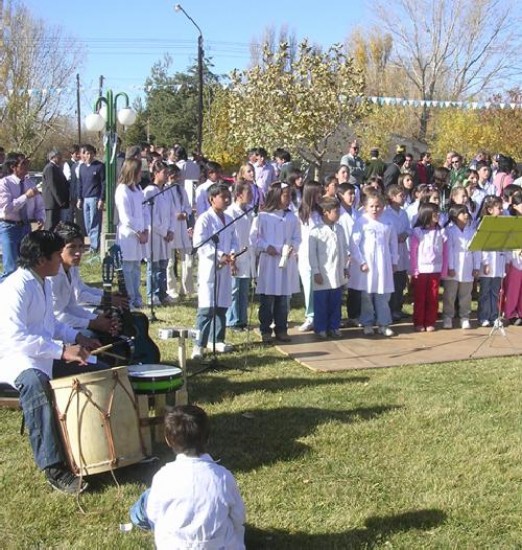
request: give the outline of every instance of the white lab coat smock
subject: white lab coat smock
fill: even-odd
[[[393,272],[393,265],[397,265],[398,259],[398,247],[397,234],[392,226],[370,218],[367,214],[363,214],[354,224],[350,247],[351,255],[350,275],[349,286],[357,290],[380,294],[392,293],[394,289]],[[368,264],[369,271],[363,273],[360,268],[361,264]]]
[[[215,247],[217,246],[217,261],[219,262],[223,254],[229,254],[237,251],[237,244],[234,229],[230,226],[219,234],[217,245],[212,241],[200,246],[206,240],[232,220],[226,213],[223,221],[211,207],[196,220],[193,237],[194,247],[198,248],[198,308],[210,308],[214,306],[214,293]],[[230,266],[227,264],[217,269],[217,286],[216,307],[227,308],[231,306],[231,297],[232,283]]]
[[[63,343],[74,343],[78,331],[56,320],[54,316],[50,282],[44,279],[44,286],[29,269],[19,268],[0,285],[0,302],[2,306],[2,314],[0,318],[0,381],[14,386],[14,382],[20,373],[30,368],[42,371],[51,379],[53,360],[62,358]]]
[[[170,256],[170,244],[164,239],[169,231],[174,232],[174,227],[172,211],[172,200],[167,196],[168,192],[160,194],[160,188],[155,185],[148,185],[144,191],[144,200],[154,198],[154,204],[152,210],[153,220],[150,219],[150,205],[145,205],[145,218],[149,231],[149,239],[145,247],[147,260],[151,260],[151,246],[153,254],[153,261],[168,260]]]
[[[258,277],[256,289],[256,293],[277,296],[288,296],[299,291],[299,282],[296,257],[301,240],[299,222],[294,213],[290,211],[277,210],[272,212],[260,212],[258,217],[254,219],[250,235],[250,243],[254,248],[258,257]],[[282,249],[285,244],[291,246],[293,250],[284,268],[279,267]],[[278,254],[271,257],[266,251],[269,245],[274,247]]]
[[[188,219],[192,211],[187,193],[184,187],[179,184],[169,185],[169,191],[166,191],[166,196],[171,200],[171,212],[174,237],[169,246],[170,250],[174,249],[187,251],[191,250],[192,246],[188,232],[187,219],[178,219],[178,214],[185,213]]]
[[[451,224],[446,227],[446,231],[448,252],[448,270],[455,270],[455,277],[444,276],[445,279],[452,280],[464,283],[471,283],[474,279],[472,272],[480,269],[481,253],[468,250],[469,245],[475,233],[472,225],[468,225],[462,230],[455,225]]]
[[[397,235],[397,237],[404,233],[410,236],[412,231],[407,213],[403,208],[396,210],[390,206],[387,206],[384,211],[379,221],[393,226]],[[410,267],[410,259],[407,240],[402,242],[398,242],[398,249],[399,259],[397,265],[397,271],[408,271]]]
[[[250,232],[254,217],[253,211],[243,215],[245,213],[237,203],[233,203],[225,212],[232,219],[236,220],[233,227],[236,235],[237,244],[237,248],[236,252],[239,253],[246,249],[236,260],[236,273],[235,277],[240,278],[250,278],[255,277],[255,255],[249,241]]]
[[[117,211],[119,220],[116,238],[117,242],[121,249],[122,257],[124,261],[141,261],[143,258],[143,247],[139,241],[138,232],[144,231],[146,227],[146,223],[143,203],[144,199],[143,193],[138,186],[133,190],[126,185],[120,183],[117,185],[115,195],[115,204]]]
[[[321,274],[323,278],[323,283],[319,284],[312,280],[314,290],[336,289],[346,284],[345,269],[347,268],[348,256],[348,248],[342,227],[337,223],[331,226],[323,223],[311,229],[309,237],[309,258],[312,275]]]
[[[209,550],[241,550],[245,549],[244,538],[245,508],[236,483],[231,473],[224,467],[214,462],[210,455],[204,454],[198,457],[190,457],[179,453],[175,461],[167,464],[157,472],[153,479],[146,506],[146,514],[148,519],[153,522],[155,542],[158,550],[186,549]]]

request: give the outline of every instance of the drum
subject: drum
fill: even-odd
[[[57,379],[51,381],[55,402],[55,409],[70,467],[75,474],[89,475],[107,471],[139,462],[144,458],[144,446],[140,430],[138,412],[134,394],[127,373],[127,366]]]
[[[141,365],[132,365],[128,367],[128,373],[131,385],[135,393],[145,395],[164,394],[174,392],[181,388],[184,384],[183,373],[182,369],[171,365],[153,364],[143,364]]]

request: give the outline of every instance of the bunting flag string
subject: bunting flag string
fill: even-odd
[[[522,102],[507,102],[473,101],[435,100],[428,100],[404,98],[381,96],[363,96],[356,99],[359,101],[367,101],[372,104],[383,106],[394,106],[420,108],[451,108],[477,110],[490,109],[518,109],[522,108]],[[58,87],[56,88],[32,88],[20,90],[16,90],[16,95],[20,96],[27,95],[30,97],[36,97],[40,96],[69,94],[77,92],[75,87]],[[128,85],[119,91],[133,92],[145,92],[149,93],[155,90],[172,90],[178,93],[185,85],[180,84],[157,86],[135,84],[137,85]],[[90,87],[80,86],[80,90],[84,92],[99,92],[99,87]],[[7,97],[12,97],[15,93],[15,89],[7,89]],[[0,94],[0,98],[5,97]]]

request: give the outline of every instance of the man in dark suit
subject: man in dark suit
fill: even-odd
[[[45,228],[52,231],[61,219],[62,209],[68,209],[70,200],[69,191],[69,185],[62,168],[62,155],[59,150],[53,149],[48,155],[49,163],[44,167],[42,181],[43,185],[42,192],[46,216],[45,224]]]
[[[389,164],[385,171],[383,175],[383,181],[385,188],[392,184],[398,184],[399,177],[401,173],[402,166],[403,166],[405,161],[405,157],[403,153],[399,153],[394,156],[392,163]]]

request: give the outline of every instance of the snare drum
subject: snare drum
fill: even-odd
[[[54,396],[56,414],[61,431],[63,443],[71,470],[78,474],[89,475],[112,470],[116,468],[140,462],[144,457],[144,444],[141,436],[137,406],[125,366],[112,369],[55,379],[50,382]]]
[[[135,393],[145,395],[164,394],[174,392],[181,388],[184,382],[182,369],[170,365],[152,364],[144,364],[140,365],[132,365],[128,367],[128,372],[130,381]]]

